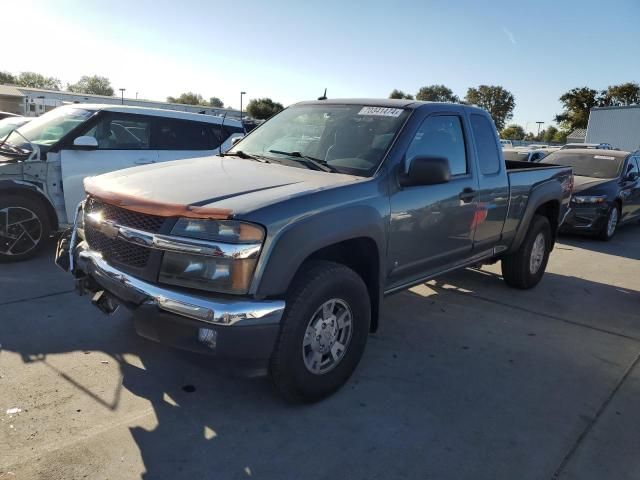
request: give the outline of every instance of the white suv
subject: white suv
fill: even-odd
[[[51,233],[69,225],[73,220],[76,207],[84,197],[83,181],[85,177],[139,165],[213,155],[228,150],[235,138],[245,134],[241,122],[234,119],[176,111],[126,106],[76,104],[58,108],[24,125],[0,140],[0,262],[25,259],[33,256]]]

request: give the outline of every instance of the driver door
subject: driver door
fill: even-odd
[[[91,137],[96,139],[97,147],[88,147],[73,146],[73,141],[61,149],[60,153],[63,189],[67,219],[70,223],[74,217],[78,203],[83,200],[86,194],[83,187],[84,178],[130,167],[154,163],[158,161],[158,151],[150,149],[150,138],[153,118],[140,115],[127,114],[115,112],[102,112],[96,119],[88,124],[86,129],[78,133],[76,137],[83,136]]]

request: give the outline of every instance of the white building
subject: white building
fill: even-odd
[[[0,110],[26,116],[38,116],[59,106],[77,103],[83,103],[125,105],[165,109],[221,116],[226,112],[227,116],[239,118],[240,112],[236,110],[193,105],[188,105],[148,100],[125,98],[110,96],[82,94],[63,91],[48,90],[7,85],[0,85]]]
[[[628,151],[635,151],[640,149],[640,105],[634,105],[632,106],[610,107],[601,107],[591,109],[587,128],[586,139],[586,143],[609,143],[615,148]]]

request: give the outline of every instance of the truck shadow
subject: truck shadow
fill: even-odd
[[[4,309],[0,338],[5,351],[18,353],[25,364],[48,363],[55,381],[72,384],[76,395],[85,396],[113,414],[114,423],[120,414],[129,414],[123,397],[137,397],[149,403],[152,413],[128,424],[133,443],[126,449],[133,458],[138,448],[146,479],[286,477],[291,478],[425,478],[549,478],[569,436],[583,425],[580,416],[594,415],[596,402],[614,379],[618,379],[623,366],[611,344],[566,323],[547,336],[555,321],[549,312],[561,303],[589,290],[605,310],[608,301],[620,306],[621,316],[634,314],[637,323],[638,292],[550,273],[536,291],[518,293],[506,288],[498,276],[485,271],[466,270],[387,299],[380,333],[372,335],[363,362],[350,382],[333,397],[312,406],[287,406],[274,393],[266,379],[246,379],[230,376],[209,358],[170,349],[137,337],[125,312],[106,318],[89,306],[87,299],[68,294],[11,305]],[[68,362],[62,367],[48,357],[65,354],[82,359],[85,351],[109,354],[120,371],[120,378],[103,386],[108,396],[86,387],[87,379],[77,376]],[[88,438],[75,465],[64,465],[70,479],[98,457],[113,453],[96,445],[101,438]],[[552,315],[572,321],[595,321],[595,316],[585,316],[590,304],[574,302]],[[39,472],[56,463],[59,451],[42,457]],[[120,465],[120,457],[112,457],[101,458],[101,465]],[[110,471],[112,477],[137,477],[137,472]],[[614,325],[601,319],[601,328],[622,329],[630,325]],[[529,452],[549,456],[542,462],[536,461]],[[591,378],[593,382],[575,384],[575,378]],[[569,335],[578,337],[581,342],[565,342]],[[594,389],[593,383],[602,382],[603,390]]]

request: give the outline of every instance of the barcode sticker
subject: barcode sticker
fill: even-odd
[[[385,107],[381,107],[365,106],[359,111],[359,115],[381,116],[394,117],[399,117],[402,113],[404,109],[391,108]]]

